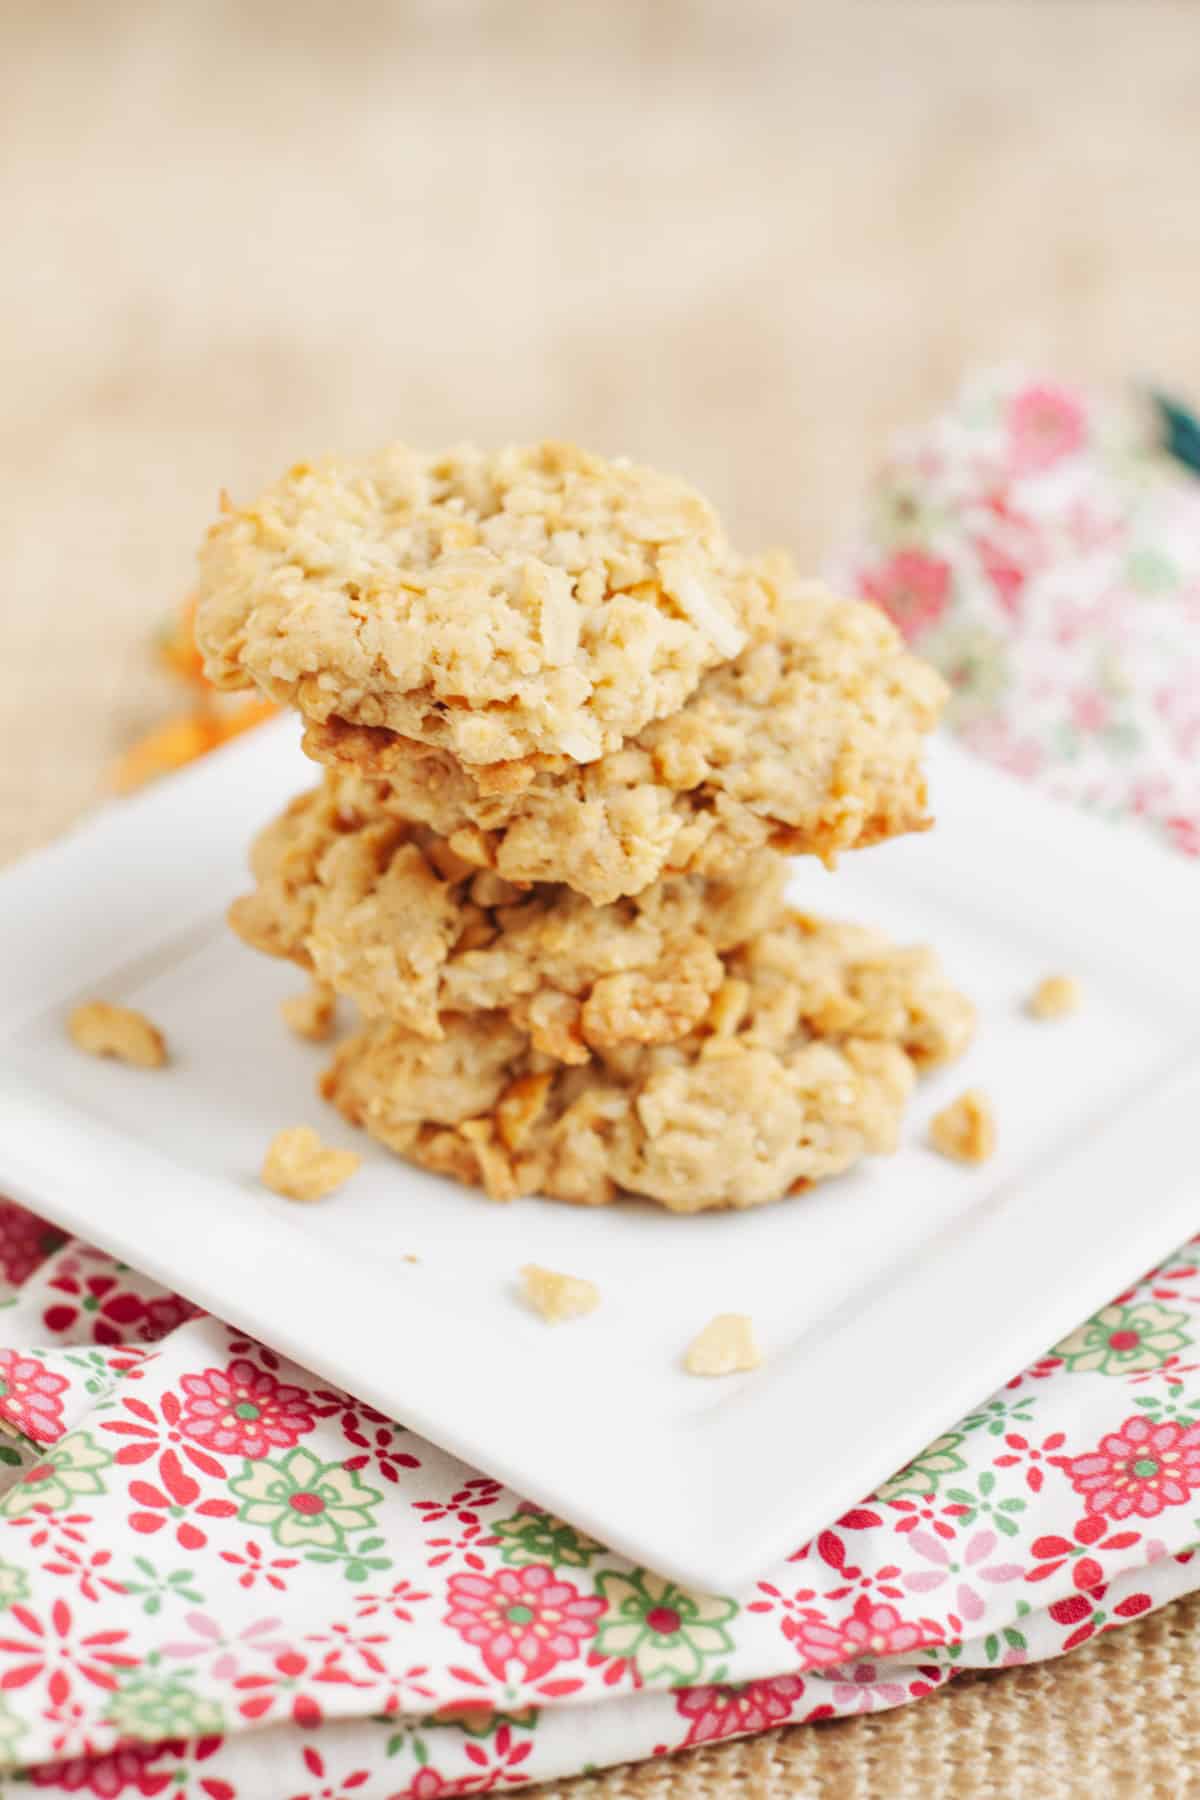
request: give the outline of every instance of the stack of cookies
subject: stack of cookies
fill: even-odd
[[[944,699],[940,678],[906,651],[882,613],[799,582],[785,557],[739,557],[709,506],[685,485],[652,471],[549,444],[428,457],[396,445],[369,457],[298,465],[247,509],[227,508],[202,552],[198,634],[211,680],[224,689],[251,686],[298,709],[323,779],[263,831],[252,852],[256,890],[233,905],[233,927],[252,946],[296,962],[358,1007],[362,1023],[338,1048],[321,1090],[349,1119],[407,1158],[507,1198],[530,1191],[589,1205],[638,1194],[677,1211],[758,1205],[893,1147],[915,1072],[961,1053],[974,1027],[971,1005],[946,982],[931,951],[895,948],[876,933],[790,911],[783,898],[789,852],[824,859],[927,825],[921,752]]]

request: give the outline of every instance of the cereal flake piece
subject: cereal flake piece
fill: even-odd
[[[264,1185],[287,1198],[300,1201],[319,1200],[340,1188],[359,1169],[361,1158],[355,1152],[326,1147],[315,1130],[305,1125],[282,1130],[270,1142],[260,1175]]]
[[[595,1310],[600,1302],[600,1292],[592,1281],[527,1263],[520,1271],[525,1299],[546,1321],[553,1324],[585,1316]]]
[[[974,1088],[965,1091],[961,1096],[934,1116],[929,1125],[929,1142],[936,1151],[953,1160],[968,1163],[982,1163],[992,1156],[996,1147],[996,1131],[994,1117],[990,1103],[981,1089]]]
[[[313,982],[305,992],[288,997],[281,1003],[280,1010],[285,1023],[295,1035],[313,1042],[325,1042],[331,1037],[336,1023],[336,997],[332,988],[321,982]]]
[[[1082,991],[1079,983],[1072,977],[1060,973],[1043,977],[1026,1001],[1026,1012],[1036,1020],[1051,1020],[1077,1012],[1082,1002]]]
[[[684,1364],[688,1373],[700,1376],[720,1376],[754,1369],[762,1363],[762,1354],[755,1338],[751,1319],[746,1315],[728,1313],[717,1315],[711,1319],[690,1344],[685,1354]]]
[[[75,1008],[68,1021],[69,1035],[77,1047],[90,1054],[101,1057],[110,1056],[133,1066],[148,1068],[162,1067],[167,1061],[167,1049],[163,1034],[143,1012],[93,999]]]

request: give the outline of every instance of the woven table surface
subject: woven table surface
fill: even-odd
[[[102,796],[112,758],[172,704],[146,653],[152,628],[188,586],[193,550],[223,484],[240,495],[299,455],[402,435],[420,444],[561,434],[681,469],[716,501],[747,545],[782,539],[815,562],[888,432],[944,403],[963,363],[1014,354],[1100,380],[1148,373],[1200,394],[1196,293],[1200,227],[1192,180],[1200,147],[1200,30],[1191,5],[869,1],[828,9],[762,1],[562,7],[466,0],[248,7],[147,4],[0,9],[0,55],[9,69],[0,195],[7,253],[0,281],[0,667],[0,859],[49,838]],[[793,1731],[563,1785],[575,1797],[818,1794],[822,1796],[1182,1794],[1200,1789],[1200,1598],[1090,1644],[1057,1664],[969,1680],[896,1713]]]

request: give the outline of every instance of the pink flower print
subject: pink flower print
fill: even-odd
[[[49,1255],[64,1242],[62,1233],[12,1200],[0,1199],[0,1272],[6,1282],[19,1287]]]
[[[251,1652],[274,1656],[288,1648],[287,1640],[274,1635],[282,1629],[282,1620],[273,1617],[263,1618],[249,1624],[233,1638],[226,1638],[217,1620],[199,1611],[191,1611],[185,1617],[185,1622],[194,1635],[191,1639],[162,1644],[162,1654],[181,1660],[196,1661],[207,1658],[207,1673],[212,1680],[231,1681],[241,1672],[240,1658]]]
[[[561,1662],[575,1659],[595,1632],[606,1603],[601,1597],[582,1595],[572,1583],[558,1579],[549,1564],[537,1564],[504,1570],[497,1574],[455,1573],[447,1583],[450,1606],[444,1621],[479,1650],[489,1672],[502,1682],[511,1661],[519,1662],[524,1679],[537,1679]]]
[[[909,1697],[905,1684],[880,1677],[877,1666],[872,1662],[862,1662],[842,1670],[831,1670],[826,1673],[833,1681],[833,1702],[839,1713],[866,1713],[901,1704]]]
[[[943,1636],[942,1629],[930,1620],[905,1620],[893,1604],[862,1595],[850,1613],[839,1620],[828,1620],[814,1609],[806,1609],[802,1617],[785,1619],[782,1630],[797,1647],[806,1668],[827,1668],[849,1662],[910,1652]]]
[[[723,1738],[768,1730],[787,1721],[805,1690],[803,1677],[793,1675],[747,1682],[741,1685],[706,1685],[677,1691],[675,1703],[678,1713],[690,1723],[684,1743],[688,1746],[716,1741]]]
[[[987,1603],[974,1584],[977,1580],[995,1584],[1020,1579],[1023,1570],[1019,1564],[987,1562],[999,1541],[996,1532],[982,1527],[960,1546],[950,1546],[934,1535],[920,1531],[913,1532],[908,1539],[909,1546],[932,1565],[928,1570],[912,1570],[904,1576],[904,1585],[910,1592],[926,1594],[952,1582],[955,1607],[960,1621],[977,1623],[985,1613]]]
[[[1188,1503],[1194,1490],[1200,1487],[1200,1425],[1184,1426],[1174,1421],[1153,1422],[1140,1414],[1126,1420],[1119,1430],[1103,1437],[1095,1450],[1062,1462],[1075,1491],[1083,1497],[1086,1514],[1118,1520],[1155,1517],[1169,1506]]]
[[[1107,696],[1096,689],[1080,689],[1070,696],[1069,706],[1072,722],[1078,731],[1085,733],[1095,733],[1103,731],[1111,720],[1111,704]]]
[[[63,1434],[64,1428],[61,1396],[70,1385],[65,1377],[50,1370],[38,1359],[10,1348],[0,1349],[0,1417],[35,1442],[46,1445],[56,1442]]]
[[[1031,474],[1045,470],[1080,449],[1086,438],[1086,414],[1080,402],[1063,387],[1049,383],[1036,383],[1019,391],[1010,402],[1008,410],[1009,450],[1011,465],[1017,474]]]
[[[885,562],[860,574],[859,591],[883,610],[907,640],[916,640],[934,626],[949,607],[951,593],[951,570],[948,562],[920,549],[903,549],[893,553]]]
[[[245,1358],[237,1358],[224,1369],[209,1368],[197,1374],[184,1375],[180,1384],[186,1396],[179,1431],[220,1455],[240,1455],[256,1461],[267,1458],[273,1449],[291,1449],[316,1423],[309,1395],[299,1387],[283,1383]]]
[[[1190,816],[1182,814],[1177,814],[1167,818],[1164,823],[1169,842],[1177,849],[1190,856],[1200,856],[1200,816]]]

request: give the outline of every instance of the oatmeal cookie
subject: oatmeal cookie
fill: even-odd
[[[780,911],[786,860],[768,851],[750,858],[734,882],[685,875],[666,878],[634,897],[599,907],[562,885],[521,889],[493,872],[469,865],[428,829],[374,809],[372,783],[330,772],[319,788],[298,798],[257,839],[251,856],[258,889],[234,903],[229,917],[235,930],[252,946],[296,961],[372,1017],[383,1016],[429,1038],[441,1036],[441,1013],[506,1010],[538,1049],[567,1062],[587,1062],[590,1048],[617,1042],[666,1042],[683,1036],[703,1019],[724,976],[720,955],[760,931]]]
[[[667,871],[726,876],[762,848],[812,853],[831,863],[838,851],[867,845],[929,824],[921,764],[926,736],[938,718],[947,691],[937,673],[907,652],[890,622],[876,609],[797,582],[785,557],[757,564],[761,593],[770,595],[771,632],[757,638],[732,662],[708,672],[685,706],[645,727],[622,747],[585,766],[562,757],[529,757],[487,769],[471,768],[441,747],[331,716],[308,726],[303,746],[316,761],[350,767],[380,780],[379,803],[433,826],[464,856],[514,882],[561,881],[599,905],[638,891]]]
[[[589,762],[684,702],[706,669],[737,654],[746,641],[745,605],[754,601],[712,508],[683,482],[622,460],[608,461],[566,444],[549,443],[485,453],[470,447],[430,456],[396,444],[366,456],[298,464],[247,508],[226,507],[202,550],[196,630],[208,677],[219,688],[257,687],[319,723],[331,717],[397,732],[475,765],[545,753]]]
[[[917,1060],[930,1063],[964,1048],[970,1008],[947,984],[930,952],[901,965],[882,989],[867,971],[884,953],[876,940],[847,949],[846,927],[831,927],[835,939],[822,946],[820,926],[802,916],[793,916],[722,959],[727,973],[703,1024],[671,1045],[616,1044],[599,1048],[586,1066],[568,1067],[535,1050],[528,1035],[504,1012],[447,1014],[438,1042],[383,1022],[370,1023],[340,1048],[321,1088],[345,1116],[412,1161],[483,1187],[497,1200],[532,1192],[582,1204],[602,1204],[625,1194],[644,1196],[678,1212],[757,1205],[846,1169],[867,1154],[893,1150]],[[841,956],[845,971],[836,993],[817,965]],[[797,981],[795,957],[810,948],[814,967]],[[857,976],[852,955],[859,950],[867,959]]]

